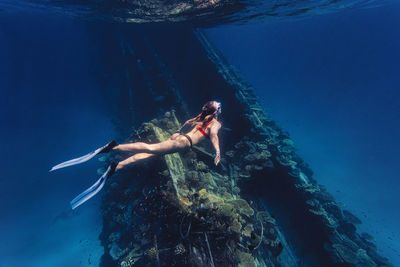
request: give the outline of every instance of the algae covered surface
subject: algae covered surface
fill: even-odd
[[[285,186],[293,187],[293,193],[304,203],[297,203],[299,209],[304,209],[304,221],[311,220],[316,228],[307,231],[315,231],[314,241],[323,244],[323,248],[314,249],[316,259],[329,265],[346,264],[353,266],[390,266],[387,260],[379,255],[374,244],[365,236],[360,236],[356,231],[356,225],[361,222],[356,216],[338,206],[331,195],[311,178],[312,172],[296,154],[294,144],[286,133],[269,121],[271,135],[267,138],[245,137],[226,151],[224,159],[218,167],[213,165],[212,153],[207,152],[208,147],[195,147],[182,152],[162,156],[149,160],[144,164],[132,168],[114,178],[103,199],[103,229],[101,238],[105,251],[101,262],[105,266],[298,266],[302,260],[298,258],[292,234],[286,233],[278,218],[271,216],[269,202],[256,194],[249,194],[248,190],[255,183],[267,186],[274,179],[284,179]],[[180,127],[173,110],[160,117],[143,124],[127,142],[139,141],[156,142],[164,140]]]
[[[130,171],[117,177],[108,191],[103,204],[105,211],[104,217],[103,242],[109,249],[103,259],[115,262],[122,266],[130,266],[136,262],[140,267],[157,263],[163,266],[235,266],[256,266],[253,253],[260,248],[267,249],[273,255],[278,256],[283,247],[276,233],[274,220],[269,214],[256,211],[251,207],[248,201],[242,198],[236,179],[236,172],[231,172],[225,167],[218,168],[210,164],[213,159],[201,150],[196,148],[184,152],[171,154],[146,163],[148,168],[135,167]],[[162,141],[163,137],[172,133],[179,128],[179,125],[169,123],[174,112],[167,112],[163,117],[143,124],[138,133],[143,141]],[[124,196],[118,196],[117,190],[124,190]],[[158,185],[148,191],[149,183]],[[139,195],[138,200],[130,197]],[[147,181],[140,181],[145,176]],[[271,257],[270,261],[277,261]],[[231,165],[231,169],[236,167]],[[137,184],[142,184],[143,188]]]

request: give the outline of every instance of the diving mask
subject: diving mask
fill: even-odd
[[[221,114],[222,110],[222,104],[220,102],[216,101],[215,101],[217,105],[217,110],[213,113]]]

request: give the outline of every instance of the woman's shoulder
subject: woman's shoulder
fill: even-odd
[[[219,127],[223,126],[222,125],[220,121],[217,120],[219,119],[213,118],[212,122],[214,122],[212,123]]]

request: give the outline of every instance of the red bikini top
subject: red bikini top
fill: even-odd
[[[197,125],[196,128],[197,129],[198,129],[200,133],[202,133],[205,137],[210,138],[209,136],[205,131],[210,124],[215,120],[213,119],[203,128]]]

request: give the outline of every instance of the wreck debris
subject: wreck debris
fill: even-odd
[[[207,262],[212,266],[225,266],[221,261],[220,257],[215,258],[214,254],[219,255],[223,254],[228,256],[227,267],[238,260],[240,266],[245,266],[254,259],[250,252],[256,247],[264,246],[262,242],[265,227],[261,224],[256,230],[253,226],[262,221],[256,218],[254,209],[250,206],[249,202],[239,195],[241,190],[236,186],[232,187],[232,179],[228,174],[211,169],[201,159],[205,154],[200,152],[196,153],[193,150],[175,154],[162,156],[164,163],[155,168],[144,168],[145,170],[136,171],[115,180],[116,185],[108,189],[105,198],[109,198],[108,204],[109,208],[105,209],[105,215],[110,218],[104,221],[106,229],[114,229],[107,241],[125,249],[116,254],[112,249],[108,252],[114,261],[119,261],[121,266],[129,266],[132,256],[128,257],[129,251],[136,247],[140,248],[137,254],[146,255],[135,260],[137,264],[153,260],[158,265],[163,266],[168,262],[175,262],[183,260],[160,255],[166,253],[172,253],[175,258],[181,254],[186,254],[185,242],[189,244],[189,253],[198,260],[190,259],[202,265]],[[148,123],[144,123],[140,129],[140,136],[146,140],[158,141],[166,136],[170,129],[179,125],[165,123],[165,119],[161,118]],[[139,178],[128,177],[132,175],[137,176],[160,177],[164,184],[147,191],[135,185]],[[130,195],[139,195],[144,200],[134,200],[130,197],[125,198],[112,193],[121,188],[123,183]],[[222,245],[217,245],[215,252],[211,252],[211,241],[215,244],[230,243],[229,248]],[[131,233],[123,229],[134,229],[136,225],[141,225],[138,232]],[[178,234],[175,238],[171,238],[170,232],[173,228]],[[151,242],[147,241],[152,238],[154,242],[152,247],[145,249]],[[197,237],[197,233],[203,233],[203,242]],[[154,216],[158,217],[157,225],[154,229]],[[274,224],[270,224],[268,230],[273,232]],[[125,225],[124,228],[114,227],[115,223],[119,225]],[[151,199],[150,205],[145,203]],[[266,244],[265,249],[270,245]]]
[[[208,241],[207,233],[205,232],[204,231],[204,235],[208,250],[210,259],[211,267],[215,267],[213,259],[211,250],[210,245]]]
[[[268,180],[268,176],[258,174],[286,170],[291,173],[294,188],[305,200],[310,216],[323,225],[330,243],[325,242],[325,249],[335,262],[352,264],[356,266],[376,266],[377,262],[387,264],[387,260],[377,255],[375,248],[357,234],[354,224],[361,222],[355,216],[337,206],[334,199],[323,186],[317,184],[303,173],[308,171],[301,163],[289,166],[278,162],[276,154],[288,153],[287,148],[284,153],[262,140],[257,142],[245,137],[234,145],[229,154],[236,155],[232,158],[228,169],[217,171],[204,162],[211,159],[205,153],[194,150],[162,156],[163,163],[155,165],[150,163],[152,167],[129,174],[136,176],[159,177],[162,184],[144,194],[142,188],[134,184],[130,187],[128,181],[136,181],[141,178],[129,177],[115,181],[108,190],[107,195],[110,208],[105,210],[105,214],[113,218],[106,223],[108,229],[115,229],[108,236],[108,253],[114,261],[120,262],[120,266],[129,266],[154,262],[159,266],[180,262],[181,266],[188,264],[194,266],[230,266],[255,266],[256,262],[267,262],[279,265],[293,266],[293,253],[277,224],[277,220],[271,216],[267,210],[257,212],[245,198],[237,184],[261,177]],[[159,141],[180,125],[168,123],[161,118],[143,124],[139,132],[144,140]],[[129,187],[123,190],[129,194],[117,197],[113,192],[122,188],[122,184]],[[229,246],[217,246],[216,252],[211,252],[210,240],[213,244],[228,243]],[[228,263],[224,265],[215,254],[228,256]],[[130,233],[120,229],[134,229],[136,224],[141,225],[138,232]],[[144,198],[143,202],[134,199],[129,195],[138,195]],[[135,257],[129,256],[131,251],[139,247]],[[284,260],[278,256],[282,253],[291,257]],[[191,255],[190,259],[176,258],[181,255]],[[292,150],[286,157],[296,158]],[[146,250],[152,237],[154,245]],[[178,233],[175,238],[171,238],[171,231]],[[287,136],[283,136],[285,145],[289,143]],[[199,233],[203,235],[203,241],[196,237]],[[184,242],[188,244],[189,251],[186,253]],[[279,133],[275,143],[280,145]],[[162,252],[166,254],[160,261]],[[169,117],[174,113],[169,111]],[[151,200],[149,204],[145,202]]]
[[[106,229],[114,229],[107,240],[108,253],[114,261],[120,262],[120,266],[131,266],[154,262],[159,266],[174,264],[198,266],[256,266],[256,262],[270,262],[277,266],[289,262],[279,258],[279,254],[291,255],[289,266],[293,266],[293,254],[290,247],[283,247],[288,241],[281,242],[282,234],[275,219],[266,211],[256,211],[245,198],[237,183],[237,179],[241,183],[260,177],[269,178],[257,174],[279,170],[285,170],[293,174],[286,177],[292,177],[295,190],[305,199],[310,215],[322,224],[331,243],[325,243],[325,249],[335,262],[349,263],[355,266],[377,266],[376,262],[388,264],[384,258],[377,256],[376,250],[356,233],[354,223],[359,223],[356,217],[347,211],[342,211],[335,203],[334,199],[324,188],[308,177],[304,178],[307,171],[302,162],[289,166],[280,163],[275,155],[285,153],[286,157],[297,159],[292,151],[287,149],[280,151],[263,140],[257,141],[245,137],[233,146],[229,154],[235,155],[226,171],[212,169],[204,162],[210,159],[207,154],[194,150],[162,156],[163,163],[155,165],[150,163],[152,167],[129,174],[135,176],[158,177],[163,185],[143,196],[142,189],[133,183],[130,187],[128,181],[136,181],[141,178],[129,177],[116,180],[108,190],[107,195],[109,206],[104,212],[113,219],[105,221]],[[162,117],[143,124],[139,132],[144,141],[160,141],[180,125],[168,123]],[[121,188],[123,183],[125,187],[123,191],[129,190],[127,197],[118,197],[112,192]],[[138,195],[152,201],[148,206],[128,196]],[[140,232],[130,233],[115,227],[123,224],[126,229],[133,229],[138,224]],[[278,146],[283,139],[286,145],[291,143],[286,135],[280,140],[280,134],[275,135]],[[226,265],[218,261],[220,257],[213,254],[229,257]],[[140,249],[135,254],[144,256],[127,256],[135,247]],[[153,247],[147,248],[152,237],[154,241]],[[171,231],[178,233],[175,238],[171,238]],[[181,255],[192,255],[188,258],[177,258]],[[140,213],[131,213],[136,209],[138,204]],[[203,234],[203,241],[197,237],[198,233]],[[212,253],[210,243],[217,249]],[[159,260],[162,253],[170,254],[164,256]],[[188,244],[187,254],[184,243]],[[154,216],[158,218],[155,225]],[[216,245],[220,243],[230,246]]]
[[[161,266],[290,266],[307,265],[307,260],[323,266],[390,266],[388,260],[379,255],[372,239],[367,235],[357,233],[356,225],[361,222],[342,209],[331,194],[313,178],[312,170],[296,153],[296,147],[288,133],[284,131],[266,114],[254,95],[251,86],[223,59],[202,34],[196,33],[206,53],[228,85],[230,101],[235,101],[235,108],[240,109],[240,120],[248,126],[245,131],[234,125],[227,125],[231,130],[228,137],[230,142],[226,145],[224,166],[215,167],[212,162],[213,154],[207,145],[195,147],[191,150],[155,158],[114,178],[106,189],[102,208],[104,223],[101,239],[105,249],[102,261],[103,266],[155,266],[156,262]],[[184,112],[164,111],[158,110],[156,118],[136,129],[129,141],[157,142],[164,140],[180,127],[179,118],[185,117]],[[300,251],[305,251],[311,259],[303,258]],[[183,95],[180,102],[185,102]],[[156,235],[157,242],[152,241]]]
[[[284,131],[273,121],[269,117],[259,105],[251,87],[234,67],[230,65],[210,42],[201,30],[196,30],[195,35],[201,43],[208,57],[215,65],[222,76],[233,88],[237,99],[243,106],[244,114],[252,128],[250,136],[244,136],[234,147],[242,150],[240,154],[234,151],[229,151],[225,154],[239,167],[234,170],[242,181],[241,185],[247,184],[249,179],[253,179],[259,189],[261,184],[266,187],[270,186],[268,181],[283,185],[287,188],[294,187],[296,191],[289,191],[294,195],[290,197],[297,199],[297,205],[291,204],[293,208],[304,202],[302,206],[309,214],[299,218],[305,221],[310,220],[318,224],[321,234],[317,240],[323,244],[332,243],[327,249],[329,260],[325,260],[326,256],[320,256],[323,264],[337,264],[342,263],[357,266],[373,266],[373,264],[381,266],[389,266],[387,259],[377,256],[376,249],[365,249],[371,247],[356,231],[355,224],[362,223],[359,219],[347,211],[342,211],[336,202],[333,196],[329,194],[325,188],[317,183],[312,177],[313,173],[307,165],[296,153],[296,146],[290,138],[288,133]],[[355,253],[345,256],[342,247]],[[264,192],[258,196],[261,200],[266,197]],[[348,246],[353,243],[357,245],[353,249]],[[266,155],[261,155],[262,151],[269,151]],[[256,161],[264,156],[262,163]],[[258,151],[257,147],[264,147]]]

